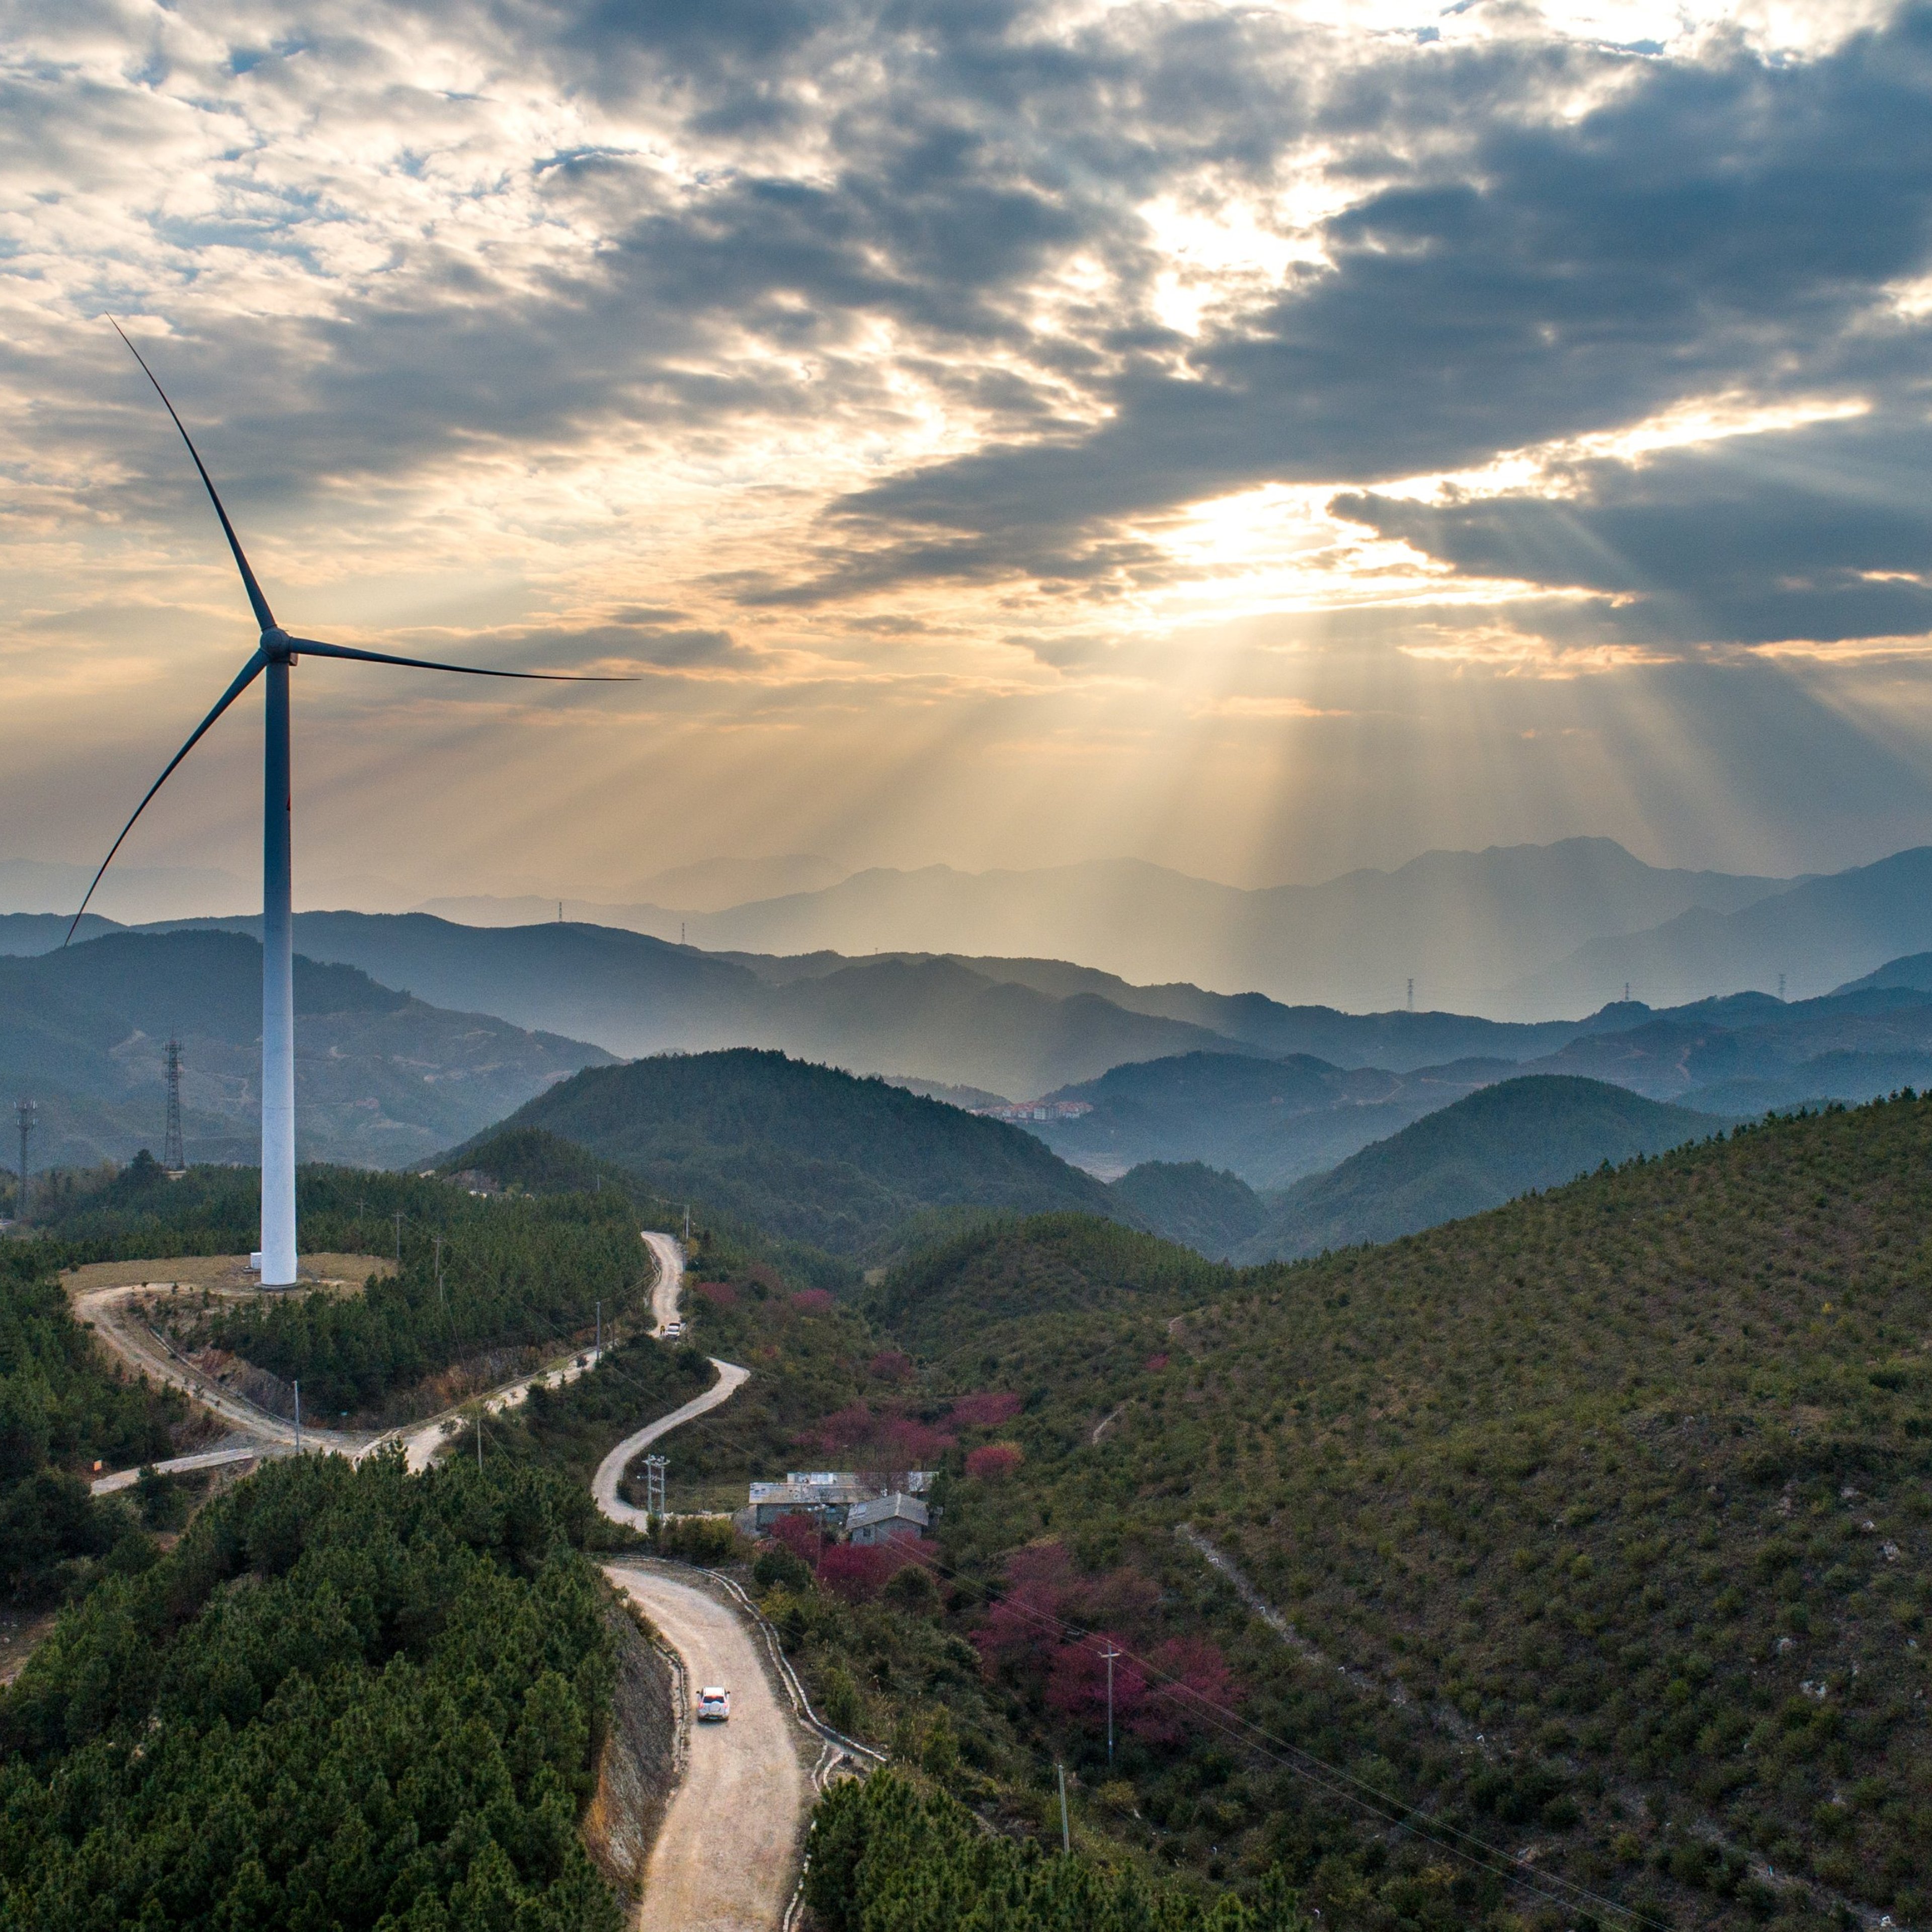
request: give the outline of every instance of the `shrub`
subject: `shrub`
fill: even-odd
[[[657,1520],[652,1538],[655,1552],[663,1558],[711,1568],[740,1561],[748,1552],[745,1540],[728,1517],[674,1516]]]
[[[952,1404],[948,1420],[955,1425],[968,1428],[990,1428],[999,1426],[1021,1412],[1024,1399],[1018,1394],[1006,1392],[980,1392],[957,1398]]]
[[[1003,1480],[1016,1472],[1024,1460],[1023,1453],[1017,1445],[1008,1442],[986,1444],[968,1453],[965,1460],[966,1474],[976,1480],[994,1483]]]
[[[826,1549],[819,1560],[815,1574],[818,1584],[851,1604],[873,1600],[895,1573],[915,1559],[890,1543],[878,1545],[837,1544]]]

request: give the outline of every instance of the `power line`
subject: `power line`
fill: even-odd
[[[1540,1874],[1540,1885],[1523,1875],[1520,1865],[1498,1862],[1508,1856],[1483,1840],[1448,1824],[1425,1820],[1417,1808],[1388,1797],[1369,1784],[1215,1701],[1130,1649],[1117,1648],[1114,1655],[1135,1664],[1149,1679],[1190,1701],[1196,1714],[1224,1736],[1274,1762],[1308,1784],[1548,1903],[1573,1908],[1585,1906],[1618,1915],[1634,1924],[1668,1932],[1666,1923],[1556,1874]],[[1091,1634],[1085,1628],[1008,1597],[994,1598],[991,1586],[965,1577],[935,1557],[918,1559],[983,1602],[995,1601],[1038,1628],[1076,1640]]]

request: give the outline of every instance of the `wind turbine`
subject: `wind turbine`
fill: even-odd
[[[400,657],[293,636],[276,622],[212,478],[181,418],[148,365],[116,321],[112,325],[155,390],[186,446],[222,528],[260,632],[259,644],[227,689],[151,787],[104,860],[68,931],[68,944],[109,864],[146,807],[200,740],[258,676],[266,677],[263,834],[262,1159],[260,1277],[263,1286],[292,1286],[297,1280],[295,1168],[292,923],[290,671],[303,655],[478,676],[548,681],[630,682],[634,678],[492,670]]]

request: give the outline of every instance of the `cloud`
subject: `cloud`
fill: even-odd
[[[1365,492],[1337,496],[1334,510],[1471,576],[1596,592],[1615,602],[1592,603],[1594,620],[1631,638],[1663,644],[1763,644],[1796,639],[1824,642],[1932,633],[1932,514],[1924,484],[1932,469],[1932,428],[1915,399],[1904,394],[1868,417],[1663,453],[1639,463],[1591,462],[1553,480],[1556,490],[1420,503]]]
[[[1076,551],[1100,528],[1259,483],[1388,480],[1478,464],[1502,450],[1614,427],[1718,388],[1886,380],[1923,362],[1928,333],[1898,319],[1887,291],[1924,266],[1932,204],[1932,12],[1912,8],[1814,62],[1771,65],[1734,44],[1705,61],[1650,62],[1604,50],[1523,44],[1391,55],[1372,76],[1400,98],[1376,109],[1364,75],[1334,88],[1315,124],[1340,136],[1401,130],[1411,152],[1364,153],[1358,165],[1384,176],[1320,225],[1322,260],[1293,273],[1269,302],[1176,361],[1132,357],[1105,384],[1106,418],[1084,434],[979,449],[851,493],[837,508],[842,520],[1006,540],[1021,571],[1054,531]],[[1615,80],[1602,101],[1572,121],[1547,112],[1562,86]]]

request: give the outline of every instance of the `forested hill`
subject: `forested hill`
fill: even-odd
[[[0,1706],[0,1923],[46,1932],[89,1932],[94,1928],[514,1928],[537,1932],[619,1932],[624,1914],[585,1853],[575,1827],[591,1792],[615,1666],[598,1576],[581,1552],[593,1508],[580,1487],[530,1472],[477,1469],[461,1456],[422,1478],[408,1477],[399,1458],[303,1457],[270,1466],[208,1507],[172,1553],[141,1574],[110,1578],[67,1614]]]
[[[987,1208],[1028,1213],[1070,1208],[1120,1217],[1126,1214],[1100,1183],[1063,1162],[1028,1134],[884,1083],[756,1049],[657,1057],[621,1066],[588,1070],[527,1102],[504,1126],[543,1127],[640,1176],[660,1195],[700,1200],[768,1231],[853,1258],[881,1252],[912,1217],[935,1208]]]
[[[950,1492],[941,1532],[951,1565],[1054,1604],[1144,1658],[1182,1638],[1218,1646],[1246,1720],[1469,1832],[1510,1861],[1533,1844],[1536,1867],[1679,1926],[1926,1922],[1932,1911],[1932,1784],[1925,1621],[1932,1608],[1932,1102],[1907,1097],[1738,1130],[1386,1246],[1247,1271],[1208,1268],[1120,1293],[1115,1232],[1060,1220],[988,1230],[881,1285],[878,1316],[920,1346],[936,1382],[1025,1391],[998,1489],[968,1480]],[[1354,1923],[1366,1884],[1424,1898],[1438,1868],[1442,1905],[1413,1922],[1466,1924],[1446,1888],[1457,1858],[1419,1844],[1321,1868],[1346,1822],[1299,1779],[1208,1752],[1189,1771],[1130,1767],[1138,1814],[1192,1841],[1205,1813],[1218,1858],[1246,1870],[1302,1845],[1307,1902]],[[1016,1643],[1000,1671],[1019,1705],[1079,1673]],[[1064,1720],[1036,1700],[1060,1748],[1096,1762],[1096,1719]],[[986,1328],[953,1318],[998,1284],[1001,1318]],[[1207,1548],[1244,1579],[1244,1603]],[[1268,1604],[1289,1637],[1253,1616]]]
[[[1523,1193],[1570,1181],[1603,1164],[1656,1153],[1720,1130],[1728,1124],[1719,1118],[1653,1100],[1595,1079],[1532,1075],[1486,1087],[1354,1154],[1329,1172],[1298,1182],[1270,1205],[1258,1230],[1234,1250],[1236,1260],[1291,1259],[1364,1242],[1382,1242],[1486,1210]]]

